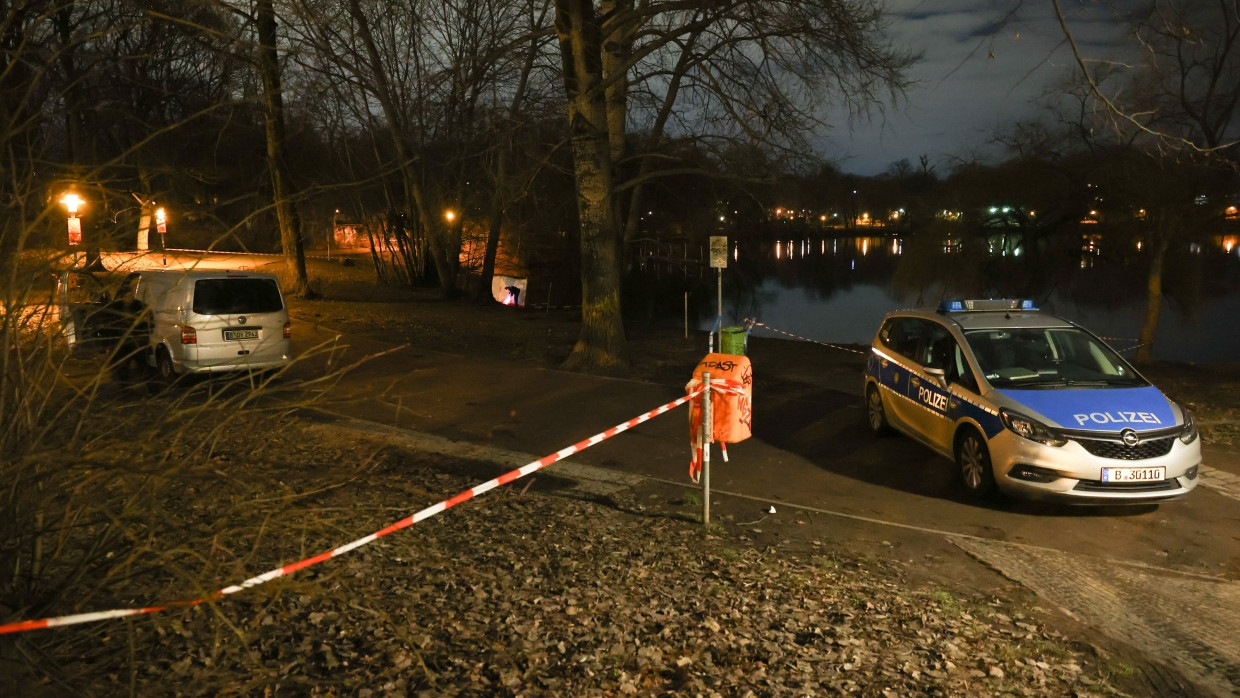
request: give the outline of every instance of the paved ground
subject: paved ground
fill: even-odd
[[[857,359],[823,360],[820,354],[775,368],[756,346],[751,352],[757,371],[754,439],[732,446],[730,463],[714,462],[712,516],[733,526],[761,523],[760,535],[846,537],[921,565],[928,576],[967,577],[984,586],[993,570],[1032,591],[1081,622],[1167,666],[1207,692],[1225,695],[1240,688],[1240,649],[1232,629],[1240,626],[1240,538],[1235,534],[1240,490],[1240,453],[1208,449],[1202,487],[1186,501],[1159,506],[1087,509],[1020,503],[983,507],[956,496],[951,466],[905,439],[873,440],[863,428]],[[683,386],[603,378],[545,369],[531,363],[460,356],[415,346],[398,349],[382,341],[339,333],[304,316],[297,327],[311,328],[302,346],[336,347],[298,369],[312,372],[329,363],[338,368],[363,355],[390,352],[351,371],[320,404],[336,427],[382,434],[411,448],[517,468],[683,395]],[[575,456],[546,475],[573,479],[583,491],[606,495],[609,489],[653,482],[687,484],[688,432],[684,410],[657,418]],[[1155,684],[1172,691],[1174,679]]]
[[[1023,585],[1076,618],[1165,662],[1192,679],[1197,685],[1219,695],[1233,695],[1240,687],[1240,639],[1235,632],[1240,626],[1240,583],[1178,572],[1172,570],[975,538],[954,537],[952,541],[977,559]]]

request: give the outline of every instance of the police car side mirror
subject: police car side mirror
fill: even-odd
[[[947,383],[945,370],[941,368],[931,367],[925,367],[924,370],[927,375],[936,383],[941,387],[946,387]]]

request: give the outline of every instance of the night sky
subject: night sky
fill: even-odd
[[[905,103],[875,116],[870,123],[842,124],[822,141],[824,154],[839,160],[844,171],[867,175],[881,173],[893,162],[906,157],[916,166],[920,155],[927,154],[942,175],[961,159],[993,159],[1001,153],[988,143],[996,131],[1017,120],[1035,116],[1041,111],[1040,96],[1074,68],[1074,62],[1056,18],[1051,0],[889,0],[890,33],[897,46],[923,52],[923,58],[910,72],[917,84],[908,92]],[[1083,8],[1078,0],[1061,0],[1078,44],[1086,57],[1114,59],[1130,48],[1125,46],[1127,27],[1111,4],[1094,2]]]

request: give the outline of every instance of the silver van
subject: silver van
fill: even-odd
[[[131,310],[140,335],[146,335],[145,363],[156,368],[163,379],[171,379],[179,374],[276,369],[286,366],[291,360],[291,323],[277,277],[267,273],[218,270],[143,270],[130,273],[123,282],[113,302]]]

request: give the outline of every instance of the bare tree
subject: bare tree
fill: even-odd
[[[608,99],[609,111],[624,110],[624,117],[612,113],[609,124],[633,123],[625,158],[638,164],[616,187],[630,193],[623,222],[626,239],[634,238],[644,187],[658,177],[673,175],[693,166],[676,158],[664,146],[684,137],[717,156],[741,142],[765,149],[781,168],[816,165],[812,137],[828,128],[828,108],[838,106],[842,112],[863,118],[899,96],[906,83],[903,73],[914,57],[891,47],[882,40],[884,22],[881,8],[870,3],[833,0],[729,0],[725,2],[650,3],[631,10],[621,6],[609,24],[609,46],[626,47],[608,79],[630,85],[621,93],[632,95],[631,100]]]
[[[306,65],[325,79],[353,86],[346,105],[362,125],[385,135],[388,167],[400,177],[396,204],[404,209],[424,241],[445,294],[455,295],[460,262],[462,215],[452,215],[471,202],[488,201],[492,198],[478,193],[479,158],[492,148],[526,98],[532,67],[545,56],[545,38],[550,35],[545,2],[503,3],[475,0],[397,4],[352,0],[344,4],[302,0],[298,4],[307,52]],[[489,131],[496,123],[505,124],[498,135]]]
[[[1133,51],[1141,59],[1129,66],[1095,61],[1081,52],[1059,0],[1052,0],[1061,26],[1074,52],[1080,77],[1097,108],[1089,115],[1108,126],[1115,139],[1144,152],[1157,185],[1146,188],[1151,198],[1148,230],[1150,262],[1145,313],[1136,360],[1140,365],[1152,362],[1154,339],[1161,313],[1164,261],[1173,244],[1221,216],[1221,206],[1199,207],[1195,197],[1218,185],[1217,177],[1234,177],[1240,132],[1237,105],[1240,101],[1240,18],[1235,3],[1224,1],[1154,0],[1132,22]],[[1200,175],[1213,169],[1215,182],[1201,181]],[[1169,175],[1185,186],[1164,186]],[[1170,191],[1178,191],[1178,197],[1165,196]]]
[[[757,0],[633,2],[629,0],[603,0],[596,15],[593,2],[561,0],[556,6],[581,218],[584,328],[568,364],[606,367],[625,362],[625,341],[619,317],[620,246],[624,237],[635,237],[644,186],[650,179],[701,169],[678,161],[662,146],[672,140],[689,140],[722,160],[738,144],[760,145],[787,163],[813,161],[810,137],[826,126],[826,106],[835,101],[857,115],[881,106],[880,98],[897,96],[904,86],[903,71],[913,59],[883,42],[881,8],[871,3],[848,0]],[[613,202],[600,201],[599,187],[608,186]]]
[[[488,234],[480,275],[480,282],[475,295],[478,300],[489,302],[493,300],[491,286],[505,214],[505,205],[510,189],[509,177],[515,136],[522,123],[524,102],[529,98],[532,74],[540,59],[546,53],[545,40],[551,36],[545,30],[552,6],[544,0],[537,0],[526,9],[529,20],[527,42],[517,55],[515,83],[506,105],[500,108],[494,133],[498,141],[492,144],[494,158]]]
[[[265,110],[264,118],[267,152],[274,199],[284,255],[293,279],[293,286],[289,291],[290,295],[311,299],[316,296],[309,284],[301,232],[301,224],[293,194],[295,189],[286,159],[286,143],[284,105],[281,83],[281,69],[277,49],[277,22],[274,6],[271,0],[256,0],[254,17],[258,40],[258,67],[262,79]]]

